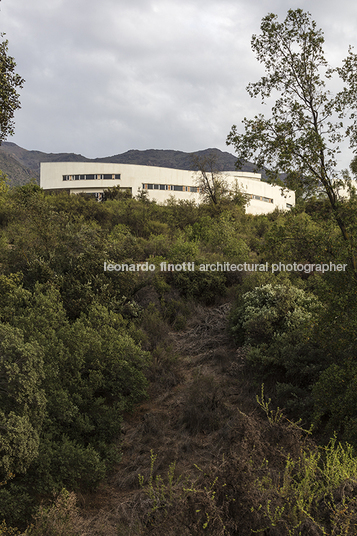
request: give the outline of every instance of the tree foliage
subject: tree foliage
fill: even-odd
[[[245,160],[252,160],[258,168],[267,168],[267,174],[272,182],[280,182],[280,173],[286,173],[285,184],[307,198],[322,192],[328,198],[344,240],[349,244],[351,262],[356,276],[357,270],[354,238],[341,208],[344,204],[338,194],[338,189],[345,184],[346,175],[337,165],[342,142],[348,138],[352,150],[357,151],[357,124],[354,110],[357,90],[357,55],[350,49],[342,67],[331,68],[326,61],[323,48],[324,36],[309,13],[297,9],[288,11],[286,19],[280,24],[276,15],[269,14],[261,20],[261,35],[253,35],[251,45],[259,62],[263,64],[266,74],[257,82],[248,84],[247,90],[251,97],[260,97],[263,104],[271,98],[276,98],[269,119],[261,114],[243,121],[245,133],[241,134],[234,124],[227,139],[227,144],[233,145],[238,155],[238,164]],[[342,80],[344,87],[334,96],[327,86],[335,74]]]
[[[9,56],[8,51],[8,42],[5,38],[0,44],[0,145],[8,136],[13,134],[14,130],[14,123],[13,119],[15,111],[20,107],[19,95],[17,91],[18,89],[23,87],[24,80],[15,72],[16,64],[13,57]],[[4,33],[0,33],[0,38],[4,37]]]
[[[191,154],[192,166],[195,170],[195,180],[203,201],[216,207],[232,200],[237,205],[243,207],[247,204],[248,198],[246,194],[241,191],[236,183],[234,189],[229,185],[222,172],[219,168],[218,159],[216,154],[212,152],[202,156],[195,154]]]
[[[193,167],[197,170],[196,175],[196,182],[198,187],[205,202],[217,205],[223,197],[225,197],[229,193],[228,186],[217,166],[217,158],[215,154],[210,154],[203,156],[192,154],[192,161]]]
[[[0,322],[0,475],[3,479],[10,472],[25,472],[33,460],[38,456],[39,442],[39,434],[44,416],[45,402],[46,402],[44,392],[41,386],[43,375],[43,357],[41,349],[38,344],[24,342],[22,331]]]

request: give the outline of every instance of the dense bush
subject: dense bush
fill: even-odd
[[[0,324],[0,378],[9,388],[1,393],[1,425],[7,432],[1,436],[1,467],[3,478],[10,472],[15,472],[15,478],[0,490],[1,501],[0,514],[15,522],[11,501],[19,501],[24,489],[31,487],[32,495],[28,508],[36,501],[36,497],[58,491],[64,486],[74,489],[89,489],[97,485],[120,454],[117,444],[121,428],[122,414],[146,396],[147,381],[143,372],[148,363],[148,356],[129,335],[127,322],[118,314],[97,303],[92,305],[86,314],[72,322],[67,317],[59,291],[51,285],[36,285],[33,293],[16,286],[15,280],[2,275],[2,313],[8,324]]]
[[[249,365],[260,380],[274,382],[276,388],[279,401],[284,403],[287,409],[294,410],[301,417],[311,420],[311,407],[312,403],[311,388],[318,378],[321,371],[326,365],[325,354],[314,339],[315,332],[322,306],[316,297],[302,290],[292,286],[268,284],[243,294],[240,299],[240,303],[233,312],[231,317],[232,333],[238,344],[244,345],[249,348],[247,359]]]

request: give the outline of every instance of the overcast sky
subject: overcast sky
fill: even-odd
[[[239,125],[244,116],[250,117],[262,110],[259,101],[250,99],[245,89],[248,83],[260,79],[262,71],[250,48],[251,34],[258,33],[262,17],[271,12],[277,13],[283,21],[288,9],[302,8],[309,11],[325,33],[327,59],[332,64],[339,64],[346,55],[349,44],[355,45],[357,40],[357,3],[353,0],[304,0],[287,2],[283,0],[2,0],[0,4],[0,29],[9,41],[9,52],[17,61],[17,71],[26,81],[21,93],[22,108],[16,114],[15,136],[7,139],[29,150],[80,153],[88,157],[108,156],[132,149],[174,149],[188,152],[213,147],[234,152],[224,143],[233,123]]]

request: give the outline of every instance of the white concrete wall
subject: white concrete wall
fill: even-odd
[[[201,198],[200,194],[187,191],[179,191],[173,190],[172,186],[197,187],[198,174],[192,171],[126,164],[83,162],[48,162],[41,163],[40,184],[43,189],[69,189],[71,193],[102,193],[105,189],[115,186],[120,186],[124,188],[131,188],[132,195],[137,196],[143,185],[165,185],[171,188],[166,190],[154,189],[147,189],[149,198],[161,203],[173,196],[177,199],[186,200],[193,200],[199,204]],[[256,214],[272,212],[276,208],[286,210],[289,205],[295,205],[295,193],[290,191],[286,198],[282,195],[280,187],[270,185],[260,180],[260,175],[246,172],[223,172],[222,176],[233,191],[236,184],[244,192],[253,196],[265,197],[273,202],[252,198],[247,207],[247,213]],[[73,180],[63,180],[63,176],[70,175],[85,175],[88,174],[120,174],[120,180],[111,179]]]

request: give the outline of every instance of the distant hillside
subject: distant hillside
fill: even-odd
[[[144,150],[130,150],[124,153],[111,156],[92,159],[87,158],[79,154],[69,153],[46,153],[38,151],[29,151],[18,146],[11,142],[4,142],[0,147],[0,169],[5,172],[8,176],[12,185],[26,184],[33,176],[39,183],[40,169],[40,162],[106,162],[154,166],[188,170],[192,169],[192,154],[203,156],[214,153],[217,160],[217,169],[221,171],[235,171],[236,157],[228,152],[224,152],[214,148],[207,149],[190,153],[172,150],[158,150],[154,149]],[[243,171],[254,171],[253,163],[246,162],[241,169]]]
[[[90,161],[89,159],[83,156],[72,153],[60,153],[56,154],[50,153],[46,153],[39,151],[29,151],[18,146],[11,142],[4,142],[0,147],[0,169],[5,172],[6,172],[10,180],[11,184],[23,184],[29,181],[27,180],[19,182],[16,176],[16,170],[14,169],[7,171],[2,167],[2,163],[1,156],[6,155],[19,163],[24,170],[27,170],[31,177],[35,177],[39,184],[40,172],[40,162],[52,162],[75,161]]]
[[[207,155],[215,154],[216,158],[217,168],[221,171],[231,171],[235,170],[236,157],[228,152],[223,152],[215,148],[207,149],[190,153],[172,150],[158,150],[154,149],[144,150],[131,150],[124,153],[108,157],[95,159],[94,161],[101,162],[107,162],[142,165],[146,165],[170,168],[188,170],[192,169],[192,154],[203,157]],[[242,171],[252,171],[253,165],[248,163],[243,166]]]
[[[4,151],[2,151],[0,146],[0,170],[6,174],[9,179],[10,186],[15,186],[22,185],[28,183],[34,177],[39,184],[39,178],[36,173],[31,170],[30,168],[23,165],[16,159],[9,154]]]

